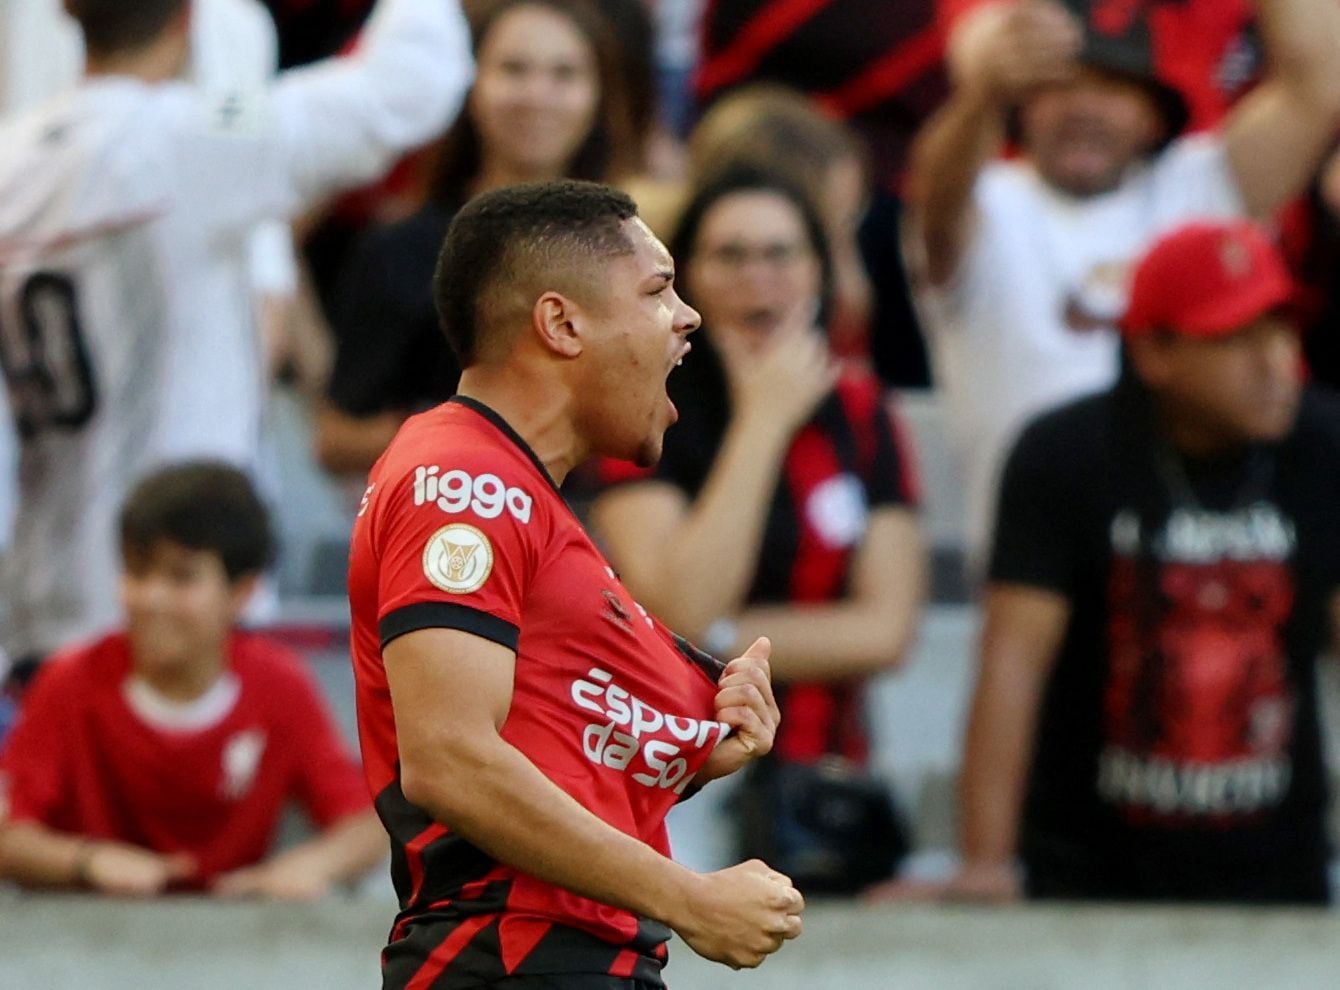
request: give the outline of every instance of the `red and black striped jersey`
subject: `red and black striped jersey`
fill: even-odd
[[[463,630],[511,648],[516,654],[512,704],[500,734],[557,784],[605,821],[669,855],[664,818],[728,728],[714,718],[717,666],[650,618],[625,590],[528,446],[494,411],[471,399],[458,397],[408,421],[374,469],[354,528],[350,576],[352,636],[360,735],[368,783],[393,844],[393,877],[402,908],[383,959],[388,986],[466,986],[510,974],[605,973],[659,983],[669,931],[664,926],[574,894],[500,863],[404,798],[399,779],[395,723],[381,652],[392,638],[426,627]]]

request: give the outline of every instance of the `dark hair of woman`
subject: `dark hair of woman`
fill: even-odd
[[[605,182],[629,170],[639,157],[632,116],[622,83],[624,62],[613,28],[601,11],[586,0],[490,0],[468,5],[475,53],[477,57],[488,35],[506,13],[521,7],[538,7],[552,10],[569,19],[590,45],[595,57],[599,89],[599,105],[594,126],[578,149],[564,177]],[[479,175],[482,165],[482,150],[478,130],[467,108],[463,111],[442,140],[440,159],[431,186],[431,199],[454,210],[469,194],[469,186]]]

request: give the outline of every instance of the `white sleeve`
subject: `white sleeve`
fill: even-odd
[[[194,0],[191,15],[191,46],[189,78],[203,88],[213,90],[247,88],[265,84],[277,74],[279,62],[277,31],[269,11],[257,0]]]
[[[172,138],[180,196],[191,203],[193,220],[217,235],[237,235],[261,219],[289,217],[322,196],[377,178],[404,152],[442,132],[458,109],[473,73],[469,32],[457,0],[380,0],[356,53],[281,74],[271,86],[218,94],[179,86],[164,109]]]
[[[222,91],[253,88],[267,85],[278,72],[278,39],[272,16],[259,0],[195,0],[192,11],[190,79],[204,90]],[[264,220],[250,232],[247,245],[248,269],[252,291],[260,296],[290,296],[297,289],[297,269],[290,225],[284,220]]]
[[[1222,137],[1213,132],[1195,134],[1173,141],[1152,163],[1154,188],[1161,226],[1188,218],[1226,219],[1244,216],[1246,212]]]
[[[77,84],[83,68],[82,38],[76,25],[64,12],[60,0],[0,0],[0,118],[28,109]]]

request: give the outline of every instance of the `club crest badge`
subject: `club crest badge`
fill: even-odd
[[[427,542],[423,555],[424,574],[435,587],[452,594],[467,594],[477,591],[487,580],[493,568],[494,558],[492,546],[486,535],[475,527],[459,523],[454,523],[443,527],[434,533]]]

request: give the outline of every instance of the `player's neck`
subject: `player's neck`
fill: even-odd
[[[500,415],[531,449],[543,465],[555,484],[561,486],[568,473],[590,455],[572,418],[570,396],[551,382],[540,383],[513,367],[492,369],[477,365],[463,371],[457,393],[484,404]]]
[[[216,684],[226,668],[226,646],[221,646],[216,650],[212,650],[176,664],[134,664],[135,676],[163,697],[173,702],[188,703],[197,700],[205,694]]]
[[[92,79],[107,77],[131,77],[150,84],[159,83],[178,78],[182,72],[185,56],[181,43],[171,36],[165,36],[145,46],[130,51],[89,55],[86,62],[85,78]]]

